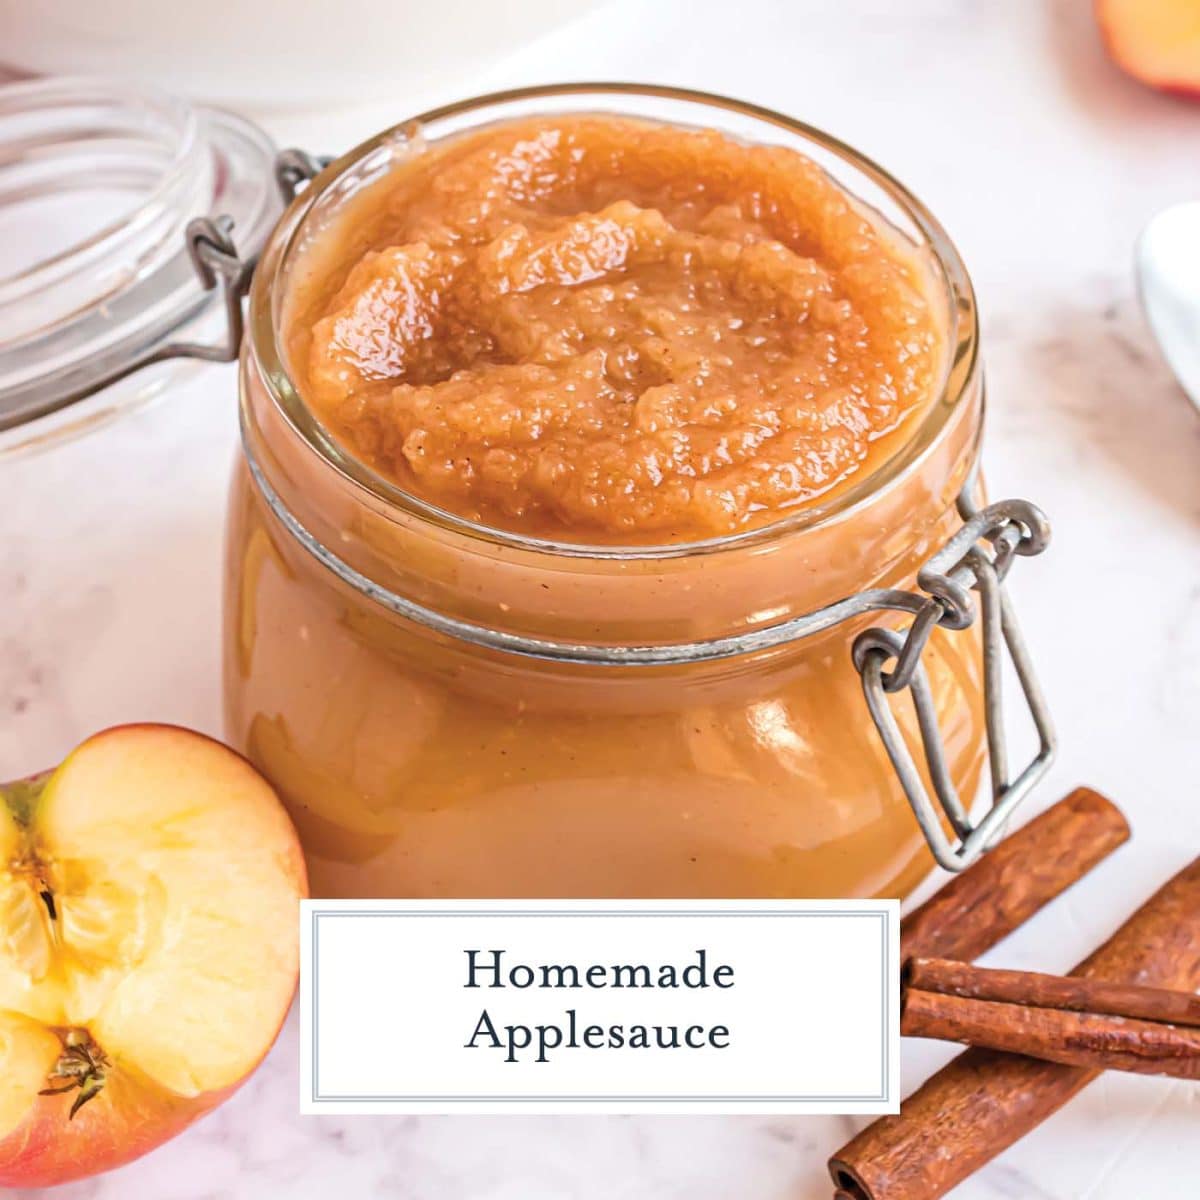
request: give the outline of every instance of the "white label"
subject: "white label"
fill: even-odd
[[[894,901],[370,901],[308,901],[302,906],[301,1108],[304,1113],[595,1113],[885,1113],[898,1111],[898,903]]]

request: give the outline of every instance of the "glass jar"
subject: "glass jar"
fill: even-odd
[[[240,297],[235,278],[257,254],[281,209],[273,169],[275,149],[262,130],[232,114],[187,103],[155,89],[106,79],[42,79],[0,87],[0,456],[39,451],[88,432],[159,397],[196,362],[232,358],[230,315]],[[231,272],[225,287],[216,288],[213,251],[228,249]]]
[[[979,626],[929,609],[928,595],[906,605],[920,568],[963,524],[955,501],[974,488],[983,401],[973,294],[965,269],[941,227],[916,199],[876,166],[826,135],[766,110],[692,92],[619,86],[532,88],[446,107],[385,132],[328,166],[291,205],[269,240],[254,279],[240,373],[244,455],[234,474],[227,535],[225,685],[227,735],[281,791],[305,846],[314,895],[358,897],[669,897],[904,896],[933,864],[911,806],[914,786],[973,797],[988,755]],[[794,147],[816,160],[926,254],[940,289],[949,354],[941,391],[889,457],[827,499],[752,531],[683,546],[593,547],[537,540],[471,523],[407,494],[343,452],[308,410],[290,379],[281,334],[282,309],[298,256],[345,200],[389,170],[399,151],[493,121],[536,113],[588,110],[648,117]],[[896,757],[926,758],[919,703],[893,706],[903,748],[882,741],[850,648],[867,626],[898,631],[913,622],[923,628],[922,680],[944,753],[905,781]],[[992,766],[996,796],[1009,784]]]

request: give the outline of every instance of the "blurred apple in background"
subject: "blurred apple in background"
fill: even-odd
[[[156,84],[177,95],[261,111],[290,108],[345,107],[380,98],[402,103],[405,96],[449,78],[458,90],[468,87],[470,73],[597,6],[598,0],[285,0],[209,0],[202,4],[172,4],[157,0],[5,0],[0,6],[0,61],[26,72],[53,74],[105,74]]]
[[[1200,100],[1200,0],[1096,0],[1096,14],[1109,55],[1120,67],[1137,79],[1161,90]]]
[[[148,1152],[226,1098],[266,1055],[290,1009],[298,974],[299,901],[307,894],[304,864],[295,831],[271,788],[247,762],[217,742],[176,727],[145,725],[114,728],[82,743],[54,773],[0,788],[0,1188],[49,1186],[110,1169]]]

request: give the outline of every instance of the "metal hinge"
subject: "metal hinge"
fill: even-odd
[[[233,239],[233,220],[227,216],[195,218],[188,222],[185,232],[186,249],[205,292],[220,288],[226,323],[223,338],[213,343],[169,342],[140,354],[70,398],[77,399],[100,390],[146,367],[169,360],[184,358],[213,362],[230,362],[238,357],[244,332],[243,301],[249,289],[258,256],[240,257]],[[297,149],[286,149],[277,154],[274,169],[277,186],[286,205],[293,200],[303,183],[309,182],[333,159],[313,156]]]
[[[937,862],[948,871],[960,871],[978,858],[1002,832],[1015,808],[1046,773],[1056,752],[1056,735],[1003,582],[1017,556],[1039,555],[1049,542],[1049,525],[1042,511],[1025,500],[1004,500],[977,511],[970,500],[970,485],[958,500],[964,526],[919,570],[916,583],[925,596],[905,634],[874,626],[855,638],[853,660],[861,675],[868,708],[921,829]],[[985,726],[992,802],[978,818],[972,817],[953,784],[922,654],[935,627],[964,631],[975,623],[977,607],[971,593],[976,593],[982,629]],[[1013,779],[1010,774],[1003,711],[1002,670],[1006,651],[1012,663],[1039,742],[1038,751]],[[888,696],[909,690],[919,729],[932,796],[904,738]]]

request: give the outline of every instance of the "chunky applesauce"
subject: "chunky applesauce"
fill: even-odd
[[[826,493],[863,467],[876,447],[928,400],[941,372],[941,339],[915,256],[812,160],[790,148],[744,144],[719,133],[603,116],[562,116],[506,122],[407,156],[332,227],[293,302],[290,333],[293,368],[310,403],[349,450],[407,489],[438,505],[488,525],[582,541],[695,541],[760,524]]]
[[[229,519],[224,670],[227,734],[276,785],[301,835],[314,895],[356,897],[740,897],[904,895],[932,861],[865,703],[850,644],[868,623],[903,630],[912,613],[888,610],[770,641],[755,640],[865,589],[912,589],[919,565],[961,525],[954,503],[976,458],[981,405],[970,282],[934,222],[853,153],[787,122],[693,97],[673,104],[668,125],[633,91],[630,117],[538,113],[539,96],[515,105],[480,101],[364,144],[297,199],[268,244],[255,275],[242,377],[243,458],[235,472]],[[984,756],[978,636],[936,628],[923,657],[951,776],[965,798],[974,794]],[[912,703],[900,695],[894,711],[919,763],[923,758]],[[578,93],[578,110],[611,106],[611,96]],[[631,666],[627,653],[650,649],[663,659]],[[844,188],[815,163],[837,161]]]

